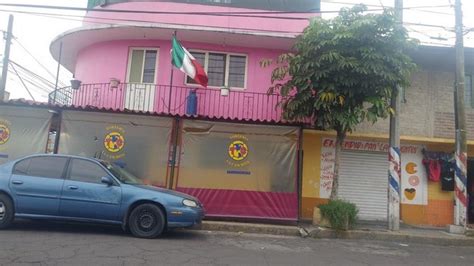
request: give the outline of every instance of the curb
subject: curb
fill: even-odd
[[[402,242],[424,244],[431,244],[445,246],[474,246],[474,238],[463,236],[451,236],[447,235],[446,237],[439,236],[417,235],[401,232],[370,231],[357,230],[347,231],[337,231],[329,229],[315,229],[309,232],[309,235],[314,238],[325,239],[330,239],[373,240],[383,241]]]
[[[317,239],[339,239],[362,240],[370,240],[385,241],[402,242],[424,244],[431,244],[445,246],[474,246],[474,237],[470,237],[462,235],[456,236],[446,234],[446,236],[419,235],[402,232],[374,231],[363,230],[337,231],[331,229],[318,227],[312,228],[306,228],[294,226],[256,224],[244,223],[226,222],[204,221],[197,230],[212,231],[219,231],[239,233],[268,234],[273,235],[294,236],[307,237]]]
[[[215,231],[222,231],[239,233],[241,232],[245,233],[264,234],[276,235],[295,236],[300,236],[300,232],[298,227],[294,226],[269,225],[261,224],[248,224],[244,223],[224,222],[204,221],[198,229],[198,230]]]

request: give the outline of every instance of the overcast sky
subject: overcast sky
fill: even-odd
[[[49,52],[50,41],[66,30],[80,26],[81,22],[74,18],[68,20],[42,16],[13,13],[15,17],[14,34],[18,41],[14,41],[11,51],[11,60],[44,77],[54,84],[57,65],[56,61],[52,58]],[[454,10],[448,6],[441,8],[427,8],[404,11],[404,21],[411,23],[439,25],[447,28],[448,30],[454,26]],[[442,28],[426,27],[407,25],[413,36],[420,39],[425,43],[430,43],[436,45],[454,45],[454,34]],[[378,6],[392,7],[394,0],[322,0],[322,10],[338,10],[342,7],[361,2],[368,5],[372,9]],[[6,3],[68,6],[87,7],[87,0],[0,0],[0,3]],[[84,15],[84,12],[69,12],[53,10],[24,9],[0,7],[0,30],[7,30],[8,13],[4,10],[17,10],[78,15]],[[7,89],[11,94],[11,98],[20,98],[31,99],[15,75],[10,73],[7,84]],[[455,0],[404,0],[404,7],[448,5]],[[466,27],[474,29],[474,0],[463,0],[464,20]],[[27,83],[27,84],[36,100],[47,100],[46,88],[40,89]],[[62,67],[60,76],[61,84],[67,85],[73,76]],[[464,37],[466,46],[474,47],[474,31]],[[22,44],[48,71],[44,70],[18,43]],[[3,54],[4,40],[0,39],[0,54]],[[329,18],[334,15],[324,14],[323,17]],[[446,41],[438,40],[439,38],[448,40]]]

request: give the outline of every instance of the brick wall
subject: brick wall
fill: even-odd
[[[406,102],[402,104],[400,125],[401,129],[401,135],[408,136],[445,138],[454,138],[455,131],[454,126],[454,73],[434,71],[419,71],[413,74],[411,86],[405,90],[405,94]],[[356,133],[375,133],[388,134],[389,130],[389,119],[385,119],[374,124],[368,123],[363,123],[357,128]],[[468,139],[474,139],[474,109],[469,106],[466,109],[466,119],[468,135]]]

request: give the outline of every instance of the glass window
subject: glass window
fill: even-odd
[[[229,86],[232,87],[244,88],[245,84],[246,61],[246,56],[238,56],[232,55],[230,56],[229,69]]]
[[[13,170],[13,174],[22,175],[27,175],[27,171],[31,160],[30,159],[26,159],[19,162],[15,165]]]
[[[204,68],[205,68],[205,63],[206,53],[200,52],[190,52],[199,64]],[[187,83],[192,84],[198,84],[193,79],[188,76],[187,77]]]
[[[124,169],[116,165],[111,164],[107,162],[101,162],[101,164],[105,167],[117,178],[123,183],[128,184],[132,184],[136,185],[143,184],[142,180],[141,180],[137,177]]]
[[[29,165],[26,172],[28,176],[32,176],[61,179],[68,159],[64,157],[54,157],[42,156],[40,157],[35,157],[30,159]]]
[[[129,78],[129,82],[134,83],[141,83],[142,79],[143,63],[142,63],[144,52],[143,50],[133,50],[132,53],[131,64]]]
[[[243,55],[231,55],[223,53],[197,52],[190,52],[204,68],[208,76],[208,85],[212,87],[224,87],[245,88],[247,61],[247,57]],[[191,84],[195,84],[197,83],[187,76],[186,83]]]
[[[143,83],[155,83],[156,62],[157,55],[157,51],[155,50],[149,50],[145,52],[143,79]]]
[[[129,73],[129,83],[155,83],[156,67],[157,54],[157,50],[137,49],[133,49],[131,52],[131,59]]]
[[[208,72],[207,70],[208,77],[209,83],[208,81],[209,86],[214,86],[221,87],[225,85],[226,60],[226,55],[224,54],[217,54],[211,53],[209,54],[208,65]]]
[[[109,176],[107,172],[96,163],[90,161],[78,159],[73,159],[71,163],[70,170],[69,179],[75,181],[93,183],[101,183],[101,177]]]

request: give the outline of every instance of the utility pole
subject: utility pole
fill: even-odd
[[[454,222],[456,226],[461,226],[463,232],[466,226],[467,204],[467,152],[466,129],[465,104],[464,100],[465,90],[465,77],[463,33],[463,20],[461,0],[455,0],[455,18],[456,40],[456,63],[455,96],[455,109],[456,131],[456,152],[455,157],[456,161],[455,182],[455,199]]]
[[[61,40],[60,46],[58,62],[57,69],[55,84],[54,94],[53,99],[53,104],[57,104],[56,99],[57,101],[57,95],[58,87],[59,77],[61,65],[62,53],[63,47],[63,43]]]
[[[13,15],[9,15],[9,19],[8,28],[6,34],[6,41],[4,54],[3,63],[2,74],[0,82],[0,101],[4,100],[8,70],[10,53],[10,49],[12,37],[13,21]]]
[[[390,146],[389,155],[388,188],[388,229],[394,231],[398,231],[400,222],[400,188],[401,166],[400,137],[400,116],[401,94],[401,88],[398,86],[392,90],[391,107],[394,111],[390,118],[390,137],[389,142]],[[403,27],[403,0],[395,0],[395,12],[398,21]]]

